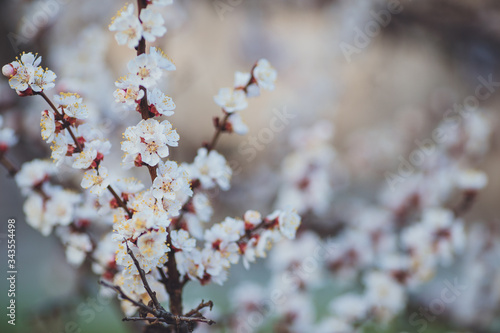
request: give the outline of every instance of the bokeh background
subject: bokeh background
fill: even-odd
[[[340,203],[347,196],[372,197],[385,172],[398,169],[400,155],[406,156],[415,148],[414,139],[427,137],[443,117],[444,112],[475,92],[479,76],[500,80],[500,3],[493,0],[441,0],[399,1],[400,12],[391,16],[387,25],[359,44],[359,34],[389,2],[384,1],[318,0],[266,0],[219,1],[226,5],[218,8],[217,1],[180,0],[163,11],[168,33],[156,43],[175,61],[178,70],[168,76],[164,89],[175,101],[178,110],[171,120],[181,136],[180,147],[173,152],[173,158],[180,161],[191,161],[201,143],[212,136],[212,118],[220,112],[212,99],[220,87],[232,85],[234,70],[248,71],[258,58],[267,58],[279,72],[276,90],[252,100],[242,116],[250,127],[249,137],[268,126],[274,110],[287,110],[297,116],[249,163],[237,150],[248,138],[234,135],[221,137],[218,149],[242,168],[234,177],[232,190],[217,196],[215,219],[241,214],[248,207],[268,212],[279,188],[279,170],[282,159],[290,150],[288,136],[295,128],[314,124],[319,118],[330,121],[336,130],[332,141],[350,175],[336,198]],[[0,63],[6,64],[22,51],[38,52],[67,88],[77,88],[113,139],[115,150],[119,144],[119,132],[131,122],[113,109],[114,80],[125,74],[127,62],[135,56],[133,51],[117,45],[107,27],[112,16],[123,5],[122,1],[70,0],[4,1],[0,11]],[[89,324],[70,310],[97,294],[97,276],[86,276],[66,263],[61,247],[55,237],[44,237],[25,224],[22,209],[23,199],[13,180],[0,170],[0,233],[5,234],[7,218],[16,218],[18,276],[17,285],[18,325],[14,328],[6,325],[5,317],[0,323],[1,332],[64,332],[67,321],[77,321],[82,332],[133,332],[133,326],[120,323],[121,315],[115,303],[111,301]],[[5,79],[0,79],[0,112],[7,124],[19,133],[20,143],[9,154],[16,163],[49,156],[49,149],[40,138],[38,127],[40,110],[45,107],[40,99],[18,98]],[[499,216],[500,178],[499,132],[495,130],[491,138],[490,153],[477,165],[488,174],[489,184],[465,218],[496,225]],[[228,290],[244,278],[265,282],[269,275],[266,265],[260,261],[252,271],[246,271],[240,266],[233,268],[227,285],[202,287],[193,282],[186,290],[186,302],[195,302],[200,297],[214,300],[221,312],[229,307]],[[480,105],[489,113],[493,128],[497,128],[500,93],[494,93]],[[461,329],[454,321],[443,315],[431,325],[427,332],[451,332]],[[411,331],[404,318],[387,328],[388,332]],[[5,238],[0,238],[0,266],[4,271],[7,259]],[[0,284],[2,309],[6,303],[6,280],[2,277]],[[357,47],[357,51],[346,57],[344,44]],[[494,320],[480,330],[496,332]],[[121,154],[115,151],[117,161]]]

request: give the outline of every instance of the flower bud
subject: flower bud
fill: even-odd
[[[10,78],[11,77],[15,75],[17,71],[16,70],[10,63],[5,65],[2,68],[2,74],[5,76]]]

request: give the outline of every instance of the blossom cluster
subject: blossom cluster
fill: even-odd
[[[117,13],[116,17],[113,18],[109,28],[112,31],[116,31],[115,38],[119,45],[126,45],[130,48],[135,48],[143,37],[146,41],[154,42],[157,37],[161,37],[166,33],[167,29],[163,26],[164,20],[160,13],[155,12],[153,8],[148,7],[141,10],[139,17],[134,14],[134,4],[128,4]],[[160,6],[172,4],[172,1],[153,1],[151,4]]]
[[[378,205],[357,200],[352,203],[342,205],[342,213],[328,213],[343,221],[333,236],[321,239],[318,235],[314,225],[306,225],[294,243],[280,243],[274,251],[269,261],[272,277],[267,287],[249,281],[235,289],[231,299],[236,311],[230,314],[231,329],[251,332],[259,330],[266,321],[256,324],[252,319],[257,313],[276,323],[275,329],[283,329],[290,332],[362,332],[365,324],[372,322],[384,325],[390,322],[404,311],[408,302],[438,273],[440,267],[449,267],[466,253],[467,248],[473,248],[463,266],[470,273],[470,265],[475,265],[486,274],[499,274],[483,268],[489,257],[496,251],[488,246],[478,246],[479,239],[488,239],[485,228],[476,227],[471,236],[467,234],[462,214],[481,189],[487,185],[486,174],[471,167],[474,161],[488,150],[488,136],[491,131],[484,114],[478,112],[470,116],[469,121],[452,127],[445,121],[438,126],[447,129],[447,139],[430,148],[438,153],[430,156],[421,170],[400,184],[396,193],[390,190],[391,184],[381,188]],[[295,150],[285,160],[282,167],[283,187],[307,198],[310,184],[301,180],[302,175],[314,176],[315,168],[306,168],[309,161],[317,168],[334,169],[338,159],[329,158],[327,141],[318,137],[330,138],[330,129],[315,125],[306,129],[298,129],[292,136],[291,142]],[[349,291],[339,295],[332,293],[327,316],[316,320],[320,310],[315,308],[314,291],[336,283]],[[304,204],[302,211],[322,216],[323,210]],[[486,295],[476,288],[467,295],[476,302]],[[471,307],[457,301],[458,310],[472,318]],[[313,158],[302,161],[294,157],[297,151]],[[474,278],[486,280],[486,276],[475,271]],[[303,149],[304,145],[310,147],[310,156]],[[323,153],[314,158],[317,148]],[[459,197],[458,204],[451,200]],[[283,193],[278,198],[278,204],[282,199]],[[320,158],[326,155],[326,161]]]
[[[248,132],[248,128],[238,111],[242,111],[248,107],[247,97],[255,97],[260,95],[260,88],[268,90],[274,90],[277,76],[277,72],[270,64],[268,60],[264,59],[260,59],[254,66],[250,73],[246,72],[236,72],[234,79],[234,88],[221,88],[218,93],[214,98],[215,103],[222,108],[225,117],[221,124],[216,123],[223,131],[232,132],[240,135],[244,135]]]
[[[55,86],[54,81],[56,77],[55,73],[48,69],[43,69],[40,65],[42,58],[31,53],[24,53],[14,61],[2,67],[2,74],[9,78],[9,84],[11,88],[16,90],[16,93],[21,96],[26,96],[41,92],[54,87]]]

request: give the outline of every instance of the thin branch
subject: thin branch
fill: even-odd
[[[220,135],[225,130],[230,114],[222,109],[224,113],[224,117],[221,122],[217,123],[216,130],[214,134],[210,143],[205,145],[208,151],[214,149]],[[245,86],[237,89],[242,89],[247,94],[247,90],[250,85],[255,82],[255,79],[253,75],[253,71],[255,67],[255,65],[254,65],[251,70],[251,76],[249,80]]]
[[[148,306],[141,302],[136,301],[130,297],[125,294],[120,287],[111,284],[103,280],[100,280],[99,283],[104,286],[113,290],[119,294],[121,298],[130,302],[136,306],[140,308],[146,312],[151,314],[155,317],[129,317],[123,318],[123,321],[128,321],[149,320],[163,322],[169,324],[178,326],[182,322],[203,322],[211,325],[216,323],[215,321],[208,319],[204,317],[195,317],[177,316],[165,311],[160,305],[160,309],[154,309]]]
[[[53,103],[47,96],[47,95],[42,91],[38,93],[38,94],[43,97],[46,102],[48,103],[55,113],[59,115],[62,119],[63,116],[57,109],[55,105]],[[77,139],[70,127],[66,127],[76,146],[79,151],[82,152],[83,150],[83,148],[80,143]]]
[[[108,288],[112,289],[118,293],[122,299],[126,300],[130,302],[136,306],[144,310],[149,313],[155,314],[155,316],[157,312],[152,308],[148,306],[141,302],[137,302],[137,301],[131,298],[124,293],[119,286],[117,286],[110,284],[103,280],[100,280],[99,283],[104,286]]]
[[[194,317],[176,316],[172,316],[173,319],[177,322],[177,321],[184,322],[203,322],[208,324],[209,325],[215,324],[216,322],[210,319],[209,319],[202,317]],[[175,324],[170,322],[166,322],[164,318],[158,317],[126,317],[121,320],[124,321],[154,321],[165,322],[169,324]]]
[[[132,217],[132,214],[126,205],[121,199],[115,191],[111,186],[112,185],[108,185],[107,188],[109,191],[113,196],[119,205],[121,207],[125,210],[130,218]]]
[[[220,135],[226,127],[227,123],[230,113],[226,113],[225,111],[224,119],[223,117],[222,122],[217,125],[216,130],[209,144],[206,145],[207,150],[210,151],[215,148],[215,146]]]
[[[175,254],[172,250],[169,254],[166,264],[168,275],[167,283],[166,288],[169,295],[170,301],[170,311],[175,315],[182,315],[182,293],[183,285],[180,281],[180,274],[178,270],[176,261]],[[167,244],[171,244],[171,237],[169,232],[167,236]]]
[[[271,224],[275,222],[273,221],[269,221],[265,219],[262,222],[257,225],[252,229],[246,231],[244,235],[240,237],[241,238],[236,241],[236,243],[240,244],[239,243],[248,239],[257,231],[261,229],[266,226],[270,225]]]
[[[142,37],[137,47],[137,56],[138,56],[145,53],[146,47],[146,42],[144,38]],[[142,9],[146,8],[147,6],[147,1],[145,0],[139,0],[137,1],[138,5],[138,17],[140,22],[141,21],[140,16]]]
[[[8,172],[10,176],[15,176],[19,170],[10,160],[6,157],[4,152],[3,151],[0,155],[0,164],[1,164],[5,167]]]
[[[204,300],[202,300],[200,304],[194,309],[190,311],[183,316],[188,317],[192,317],[196,315],[201,315],[200,311],[208,306],[212,311],[213,303],[212,301],[204,302]]]
[[[148,282],[146,278],[146,275],[143,269],[141,268],[139,263],[132,251],[129,247],[128,245],[128,241],[125,241],[126,246],[127,248],[127,252],[131,257],[135,265],[139,272],[142,281],[145,288],[147,292],[154,304],[155,308],[160,309],[162,308],[156,296],[156,294],[150,287]]]
[[[160,282],[166,286],[168,282],[168,279],[165,273],[161,267],[157,267],[157,269],[159,273],[161,278]]]
[[[107,188],[108,189],[115,199],[120,207],[124,208],[127,213],[132,218],[132,214],[129,210],[126,205],[116,193],[113,188],[109,184]],[[57,114],[62,118],[62,114],[58,111],[56,107],[43,91],[38,93],[39,95],[43,97],[45,101],[46,101],[56,114]],[[81,153],[83,150],[83,148],[71,129],[71,127],[67,127],[66,130],[67,129],[74,142],[77,147],[77,148]]]

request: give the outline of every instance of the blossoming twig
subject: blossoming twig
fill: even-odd
[[[185,314],[185,317],[191,317],[197,315],[201,316],[201,315],[200,311],[208,306],[212,311],[213,303],[212,301],[205,302],[203,299],[200,304],[194,309]]]
[[[5,167],[8,172],[10,176],[15,176],[19,170],[10,160],[6,157],[4,152],[0,152],[0,163]]]
[[[165,311],[161,305],[157,310],[141,302],[139,302],[126,295],[120,287],[111,284],[103,280],[101,280],[98,282],[102,285],[115,291],[119,294],[121,298],[130,302],[141,309],[145,312],[153,315],[155,317],[127,317],[123,318],[123,321],[151,320],[156,321],[163,322],[167,324],[179,326],[178,325],[183,322],[189,323],[198,322],[203,322],[209,325],[215,324],[216,322],[212,320],[208,319],[204,317],[193,317],[174,315],[169,312]]]
[[[57,109],[53,103],[46,95],[43,91],[40,92],[35,94],[38,94],[44,98],[44,99],[58,116],[63,117],[62,115]],[[78,152],[82,152],[84,150],[83,149],[80,143],[75,136],[73,132],[69,126],[68,126],[65,128],[69,131],[68,132],[72,138],[77,148]]]
[[[127,247],[127,252],[131,257],[138,271],[144,286],[148,294],[153,302],[153,304],[157,309],[161,308],[161,306],[157,299],[156,294],[151,288],[146,278],[145,272],[144,271],[141,267],[137,259],[128,245],[128,241],[126,240],[125,239],[126,249]]]

